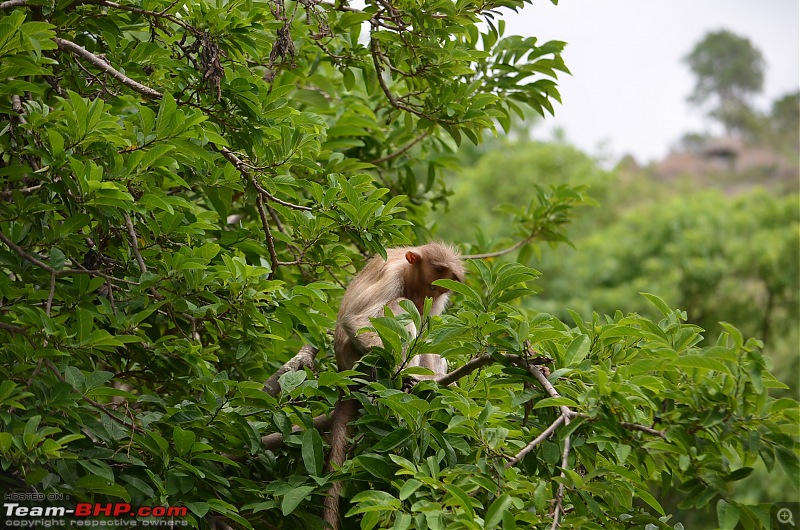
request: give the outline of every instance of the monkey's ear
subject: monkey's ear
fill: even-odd
[[[412,251],[407,251],[405,255],[406,259],[411,265],[419,260],[421,260],[421,256],[419,254]]]

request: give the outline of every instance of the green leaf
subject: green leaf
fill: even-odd
[[[290,490],[285,494],[281,503],[281,508],[283,516],[287,516],[294,512],[301,502],[310,496],[311,492],[313,492],[315,488],[312,486],[300,486]]]
[[[472,520],[475,518],[472,502],[467,494],[461,488],[454,484],[445,484],[444,488],[451,494],[456,505],[461,506],[467,513],[468,518]]]
[[[173,442],[178,455],[182,456],[190,452],[196,439],[196,436],[194,432],[185,430],[177,426],[173,430]]]
[[[418,480],[414,479],[408,479],[399,490],[399,500],[406,500],[416,491],[424,484]]]
[[[404,427],[391,432],[375,445],[373,446],[372,450],[376,452],[381,453],[392,450],[401,445],[407,443],[411,440],[412,434],[411,430]]]
[[[569,368],[577,366],[589,353],[591,341],[587,335],[580,335],[573,340],[568,347],[564,358],[565,367]]]
[[[643,292],[644,293],[640,293],[651,302],[665,317],[671,315],[672,311],[663,299],[655,295]]]
[[[492,503],[486,513],[484,528],[489,529],[497,527],[501,523],[505,513],[511,505],[513,499],[507,494],[502,494]]]
[[[302,455],[304,464],[307,471],[314,476],[320,476],[322,472],[324,456],[323,455],[323,446],[322,439],[316,429],[309,429],[304,432],[302,443]]]
[[[536,402],[533,408],[537,409],[549,407],[556,407],[565,406],[575,408],[579,405],[571,399],[561,396],[558,397],[550,397],[542,399]]]
[[[717,503],[717,514],[720,530],[734,530],[734,529],[739,521],[740,513],[738,506],[734,503],[730,503],[723,499],[720,499]]]
[[[703,356],[704,355],[683,355],[673,360],[671,364],[674,366],[686,368],[698,368],[717,371],[725,373],[730,373],[730,372],[726,365],[715,359]]]

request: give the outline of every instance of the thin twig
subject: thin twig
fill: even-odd
[[[480,254],[468,255],[462,256],[462,259],[484,259],[502,256],[510,253],[529,243],[539,235],[539,230],[508,248],[499,251]]]
[[[0,231],[0,240],[10,248],[22,258],[49,273],[58,277],[76,274],[84,274],[92,276],[98,276],[109,280],[123,282],[131,284],[138,284],[132,281],[113,277],[98,270],[82,269],[63,269],[57,270],[43,262],[41,260],[26,252],[19,246],[14,243]]]
[[[232,163],[239,172],[250,181],[253,186],[263,195],[270,200],[276,203],[293,209],[305,211],[312,211],[312,208],[283,201],[272,195],[260,185],[249,171],[246,164],[234,153],[225,147],[218,148],[218,150],[228,161]]]
[[[394,152],[377,159],[368,162],[375,165],[388,161],[403,154],[409,150],[429,135],[430,134],[426,131],[403,147]]]
[[[276,253],[274,242],[269,224],[263,203],[263,196],[259,193],[256,198],[257,207],[262,224],[263,229],[266,237],[267,245],[272,263],[268,277],[268,280],[272,280],[275,272],[279,265],[279,260]]]
[[[182,27],[187,30],[192,32],[196,35],[201,35],[200,31],[181,21],[174,16],[165,13],[166,10],[158,12],[146,10],[136,7],[123,5],[118,3],[106,0],[81,0],[80,4],[91,4],[104,6],[127,11],[148,16],[166,19]]]
[[[29,187],[21,188],[17,190],[13,189],[11,190],[7,190],[0,192],[0,196],[5,197],[12,197],[14,192],[19,192],[25,194],[31,193],[37,191],[42,188],[43,184],[37,184]]]
[[[55,293],[56,280],[56,276],[55,271],[50,274],[50,288],[48,298],[46,304],[46,314],[49,318],[51,315],[51,310],[54,297]]]
[[[556,497],[556,504],[553,515],[553,522],[550,530],[554,530],[559,527],[560,514],[563,513],[563,501],[565,494],[565,484],[562,480],[559,485]],[[569,455],[571,444],[570,435],[566,435],[564,442],[564,446],[562,454],[561,466],[562,470],[560,475],[562,479],[566,478],[566,474],[565,471],[568,465]],[[565,425],[569,425],[569,419],[565,417]]]
[[[56,37],[55,41],[59,48],[69,52],[86,60],[99,69],[107,73],[119,81],[124,85],[132,89],[143,96],[154,99],[160,99],[164,96],[159,92],[136,81],[128,77],[117,70],[98,56],[90,52],[84,48],[70,41]]]
[[[132,250],[142,273],[147,273],[148,271],[147,267],[139,250],[138,243],[138,237],[136,233],[131,219],[127,211],[124,216],[129,235],[130,235],[132,243]],[[160,301],[165,299],[153,286],[149,290],[156,299]]]
[[[507,468],[514,466],[532,450],[550,436],[556,429],[560,425],[566,420],[565,415],[561,414],[538,436],[521,450],[509,461],[504,465]]]
[[[658,436],[663,439],[666,439],[666,431],[660,431],[644,425],[626,422],[620,422],[619,425],[627,429],[639,431],[647,433],[653,435]]]
[[[108,417],[126,427],[132,428],[135,431],[141,433],[145,432],[142,429],[134,424],[129,424],[113,414],[102,404],[82,394],[81,395],[82,399],[108,416]],[[62,374],[58,370],[51,360],[47,359],[45,361],[46,366],[50,369],[59,381],[66,382],[66,380]],[[73,387],[73,391],[79,392]]]

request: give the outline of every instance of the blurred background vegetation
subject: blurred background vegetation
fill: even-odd
[[[561,135],[548,142],[530,140],[529,131],[538,124],[535,117],[503,139],[488,138],[478,147],[463,145],[458,156],[468,170],[449,176],[449,206],[436,212],[437,235],[446,240],[486,244],[504,239],[510,244],[521,236],[497,210],[535,207],[535,193],[546,193],[557,183],[586,186],[599,207],[585,209],[568,231],[573,246],[559,245],[545,252],[532,251],[521,259],[542,272],[539,295],[529,302],[531,311],[551,313],[569,323],[571,310],[590,321],[593,311],[606,315],[618,309],[655,318],[654,310],[639,293],[646,290],[662,297],[672,306],[687,309],[690,321],[706,329],[708,338],[721,332],[720,322],[729,322],[763,341],[776,377],[791,387],[781,393],[798,398],[800,366],[800,163],[800,91],[780,97],[764,112],[753,107],[749,97],[760,91],[765,67],[759,51],[747,40],[725,30],[707,35],[685,59],[698,81],[688,101],[726,132],[719,137],[687,130],[665,159],[641,166],[629,155],[618,161],[599,160],[567,143]],[[788,477],[775,468],[769,477],[763,468],[738,489],[743,500],[754,502],[797,501],[799,497],[797,477]],[[684,523],[699,528],[714,528],[714,513],[687,514]]]

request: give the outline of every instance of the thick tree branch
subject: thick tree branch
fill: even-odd
[[[262,437],[262,445],[265,450],[274,450],[279,448],[283,445],[284,439],[282,433],[272,433]],[[319,431],[324,432],[329,431],[331,424],[331,418],[327,415],[321,415],[313,418],[313,427]],[[292,426],[292,433],[298,432],[304,430],[304,428],[300,426]]]
[[[471,360],[464,365],[442,376],[440,376],[434,379],[435,382],[442,386],[446,386],[491,363],[493,358],[488,354],[484,354]]]
[[[0,10],[10,9],[16,7],[25,6],[28,4],[28,0],[8,0],[0,3]]]
[[[280,393],[280,387],[278,380],[284,373],[292,371],[297,371],[305,367],[312,368],[318,350],[310,345],[306,344],[300,349],[298,353],[277,370],[264,384],[264,392],[274,397]]]
[[[0,330],[4,330],[11,333],[25,335],[27,334],[27,328],[6,323],[0,322]]]
[[[102,59],[102,58],[90,52],[84,48],[68,40],[60,38],[55,38],[55,42],[61,50],[67,51],[89,62],[96,67],[119,81],[124,85],[132,89],[143,96],[154,99],[160,99],[164,96],[159,92],[136,81],[124,75]]]

